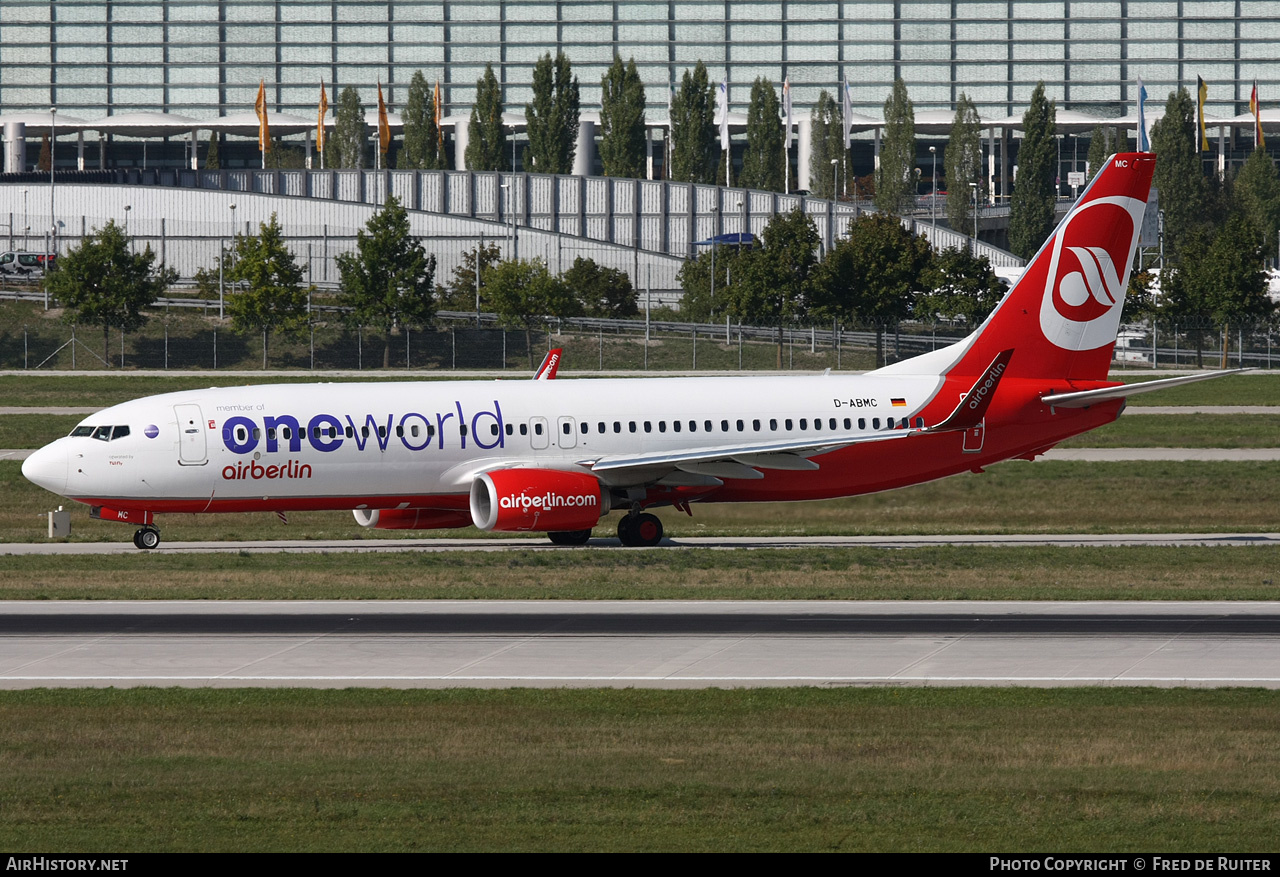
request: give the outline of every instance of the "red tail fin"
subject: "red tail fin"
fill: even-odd
[[[1106,380],[1156,159],[1151,153],[1126,153],[1112,156],[1029,264],[1026,271],[979,330],[949,373],[959,375],[980,374],[1000,352],[1011,348],[1017,351],[1006,376],[1060,378],[1072,380]]]

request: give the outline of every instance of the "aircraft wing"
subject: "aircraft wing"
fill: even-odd
[[[647,469],[666,466],[693,473],[734,478],[763,478],[760,469],[792,470],[817,470],[820,465],[807,458],[852,445],[901,439],[916,434],[922,430],[900,428],[871,433],[840,433],[801,439],[728,445],[710,448],[666,450],[634,455],[612,455],[580,462],[595,472],[619,473],[628,469]]]
[[[1047,395],[1040,398],[1042,402],[1051,406],[1067,408],[1083,408],[1099,402],[1112,400],[1182,385],[1246,372],[1252,370],[1247,368],[1239,368],[1123,385],[1092,390]]]

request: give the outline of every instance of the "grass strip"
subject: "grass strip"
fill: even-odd
[[[1115,422],[1063,442],[1061,448],[1138,448],[1161,447],[1190,448],[1280,448],[1280,415],[1263,414],[1227,415],[1186,414],[1176,415],[1122,416]]]
[[[1060,851],[1271,852],[1280,808],[1280,757],[1274,744],[1280,692],[1254,690],[1075,689],[624,691],[324,691],[143,689],[0,692],[5,782],[0,788],[0,845],[13,852],[284,851],[965,851],[1035,849]]]
[[[1280,549],[1273,547],[1022,547],[943,546],[891,551],[874,547],[740,550],[558,551],[339,553],[303,554],[134,554],[113,556],[0,556],[0,600],[264,599],[595,599],[1020,600],[1272,600],[1280,597]]]
[[[865,496],[813,502],[694,505],[692,518],[668,509],[659,509],[669,535],[851,535],[1157,532],[1268,532],[1276,528],[1275,508],[1280,507],[1280,462],[1149,461],[1145,462],[1015,461],[994,466],[982,474],[968,473],[914,487]],[[168,541],[200,540],[402,538],[404,531],[360,530],[349,512],[292,512],[286,527],[271,513],[160,516],[158,521]],[[64,504],[72,507],[72,540],[126,542],[133,536],[130,527],[88,519],[87,509],[35,486],[21,476],[20,463],[0,460],[0,543],[43,541],[47,532],[46,512]],[[415,536],[481,536],[475,529],[423,531]],[[617,514],[608,516],[596,530],[598,536],[615,535]]]

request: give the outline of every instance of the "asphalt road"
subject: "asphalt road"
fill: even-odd
[[[670,688],[885,685],[1117,686],[1280,687],[1280,603],[750,602],[621,601],[67,602],[8,602],[0,619],[0,688],[104,686],[265,687],[647,687]]]

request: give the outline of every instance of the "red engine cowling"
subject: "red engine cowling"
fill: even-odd
[[[587,473],[527,468],[494,471],[480,475],[473,482],[470,493],[471,522],[480,530],[519,531],[573,531],[593,528],[608,508],[607,498],[597,478]]]
[[[453,528],[467,527],[472,523],[468,512],[455,510],[423,509],[355,509],[353,513],[356,521],[361,527],[392,530],[407,530]]]

